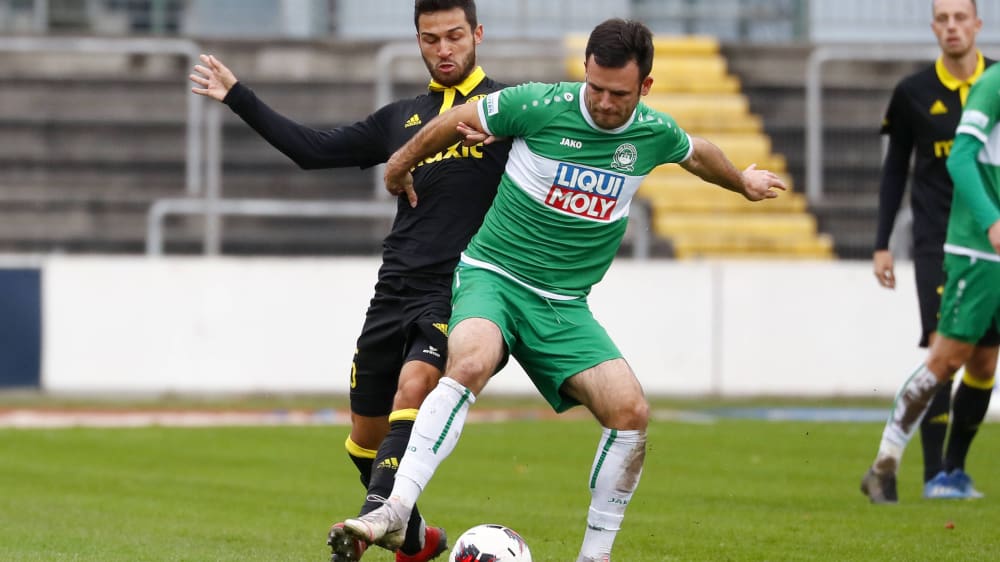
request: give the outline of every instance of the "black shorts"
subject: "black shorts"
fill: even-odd
[[[929,253],[923,253],[914,255],[914,265],[917,293],[919,303],[922,326],[922,331],[919,346],[925,348],[929,345],[929,336],[937,330],[941,300],[945,279],[945,275],[943,267],[944,256],[943,252],[939,254]],[[1000,334],[994,329],[989,329],[976,345],[983,346],[994,346],[1000,344]]]
[[[390,415],[401,369],[404,363],[416,360],[428,363],[443,372],[446,360],[447,326],[451,311],[451,275],[431,278],[409,278],[393,277],[379,280],[366,315],[364,326],[358,339],[350,376],[350,400],[352,412],[365,416],[383,416]]]

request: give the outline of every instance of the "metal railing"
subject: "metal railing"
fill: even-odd
[[[870,42],[873,37],[884,43],[916,43],[928,38],[931,2],[913,0],[677,0],[479,0],[478,12],[491,38],[557,38],[568,32],[586,31],[606,17],[629,17],[644,21],[657,33],[711,34],[723,41],[779,43],[811,41],[821,43]],[[196,37],[305,38],[399,39],[413,35],[412,11],[390,1],[350,0],[147,0],[0,0],[0,32],[47,33],[52,30],[71,33],[192,35]],[[977,0],[979,16],[987,23],[978,37],[981,42],[1000,41],[1000,0]]]
[[[181,198],[177,199],[163,199],[155,201],[148,212],[146,254],[152,256],[162,255],[164,247],[163,220],[167,215],[201,215],[218,218],[223,215],[284,217],[322,217],[391,219],[395,215],[396,205],[394,201],[334,201],[326,202],[304,201],[288,201],[264,199],[209,199]],[[214,255],[219,253],[220,228],[206,228],[206,255]]]
[[[313,202],[260,199],[223,199],[221,163],[222,144],[220,104],[215,103],[205,114],[206,187],[203,199],[185,198],[160,199],[154,202],[147,215],[146,254],[153,256],[162,255],[164,248],[164,218],[172,214],[203,215],[205,219],[203,249],[204,255],[217,255],[221,250],[222,225],[221,219],[223,215],[299,217],[314,217],[391,219],[395,216],[396,204],[383,187],[384,165],[376,166],[373,175],[373,200],[343,200],[327,202]],[[412,42],[397,42],[384,45],[375,56],[375,110],[392,101],[394,85],[393,65],[400,59],[421,59]],[[637,202],[635,212],[630,216],[633,256],[637,259],[649,258],[652,242],[651,222],[643,205]],[[519,58],[529,55],[537,55],[537,50],[521,45],[509,45],[489,56]],[[565,56],[560,48],[556,56]]]
[[[825,46],[814,49],[807,60],[805,83],[806,92],[805,115],[806,151],[805,170],[806,180],[805,193],[809,202],[813,204],[818,203],[824,199],[824,145],[823,136],[824,128],[823,105],[823,69],[826,64],[833,61],[934,61],[941,53],[937,47],[924,44],[912,46],[895,45],[891,46],[881,45]]]
[[[201,48],[193,41],[181,39],[131,38],[57,37],[0,37],[0,52],[30,53],[35,52],[59,52],[103,54],[107,53],[126,54],[174,54],[186,56],[189,68],[197,63]],[[194,195],[200,192],[201,186],[202,156],[202,146],[199,128],[202,122],[204,100],[201,97],[190,93],[186,87],[182,90],[179,84],[177,93],[186,92],[186,137],[185,180],[186,190],[189,195]]]

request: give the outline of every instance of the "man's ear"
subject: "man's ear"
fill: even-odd
[[[642,82],[640,90],[640,95],[645,96],[649,94],[651,87],[653,83],[653,76],[647,76]]]

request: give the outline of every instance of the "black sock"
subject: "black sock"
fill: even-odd
[[[959,385],[954,397],[952,420],[945,461],[946,470],[950,471],[957,468],[964,470],[966,458],[971,444],[987,412],[993,388],[979,388],[967,385],[964,377]]]
[[[373,458],[369,457],[364,457],[349,453],[349,456],[351,460],[355,465],[359,472],[361,484],[366,488],[367,488],[372,476],[372,472]]]
[[[951,404],[951,384],[942,387],[933,398],[923,419],[920,426],[920,433],[924,464],[924,482],[928,481],[944,468],[943,462],[945,442],[949,424],[949,412]]]
[[[376,452],[359,446],[349,437],[348,437],[345,443],[345,447],[352,462],[356,467],[359,473],[361,483],[366,490],[372,477],[372,467]]]
[[[390,429],[379,449],[373,467],[371,481],[368,487],[368,496],[362,510],[362,514],[372,511],[382,505],[391,493],[399,463],[406,449],[414,422],[412,419],[403,419],[390,422]],[[414,506],[408,523],[405,541],[400,550],[407,554],[415,554],[422,549],[423,536],[422,519],[418,509]]]

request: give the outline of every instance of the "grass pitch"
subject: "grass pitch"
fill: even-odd
[[[341,445],[348,429],[337,426],[93,429],[0,429],[0,560],[173,561],[328,560],[325,532],[331,522],[355,514],[364,495]],[[616,562],[653,562],[703,560],[992,560],[1000,550],[996,524],[1000,519],[1000,435],[995,424],[986,424],[974,444],[968,470],[987,497],[978,501],[927,501],[920,499],[920,444],[913,442],[901,472],[899,506],[871,506],[858,490],[859,480],[875,452],[882,424],[721,420],[709,423],[656,422],[651,425],[645,472],[616,544]],[[513,527],[525,537],[537,562],[575,561],[589,500],[586,480],[600,431],[592,420],[546,420],[469,424],[456,452],[444,463],[419,503],[432,524],[445,526],[452,538],[473,525],[492,521]],[[379,562],[394,560],[390,554],[375,548],[364,559]]]

